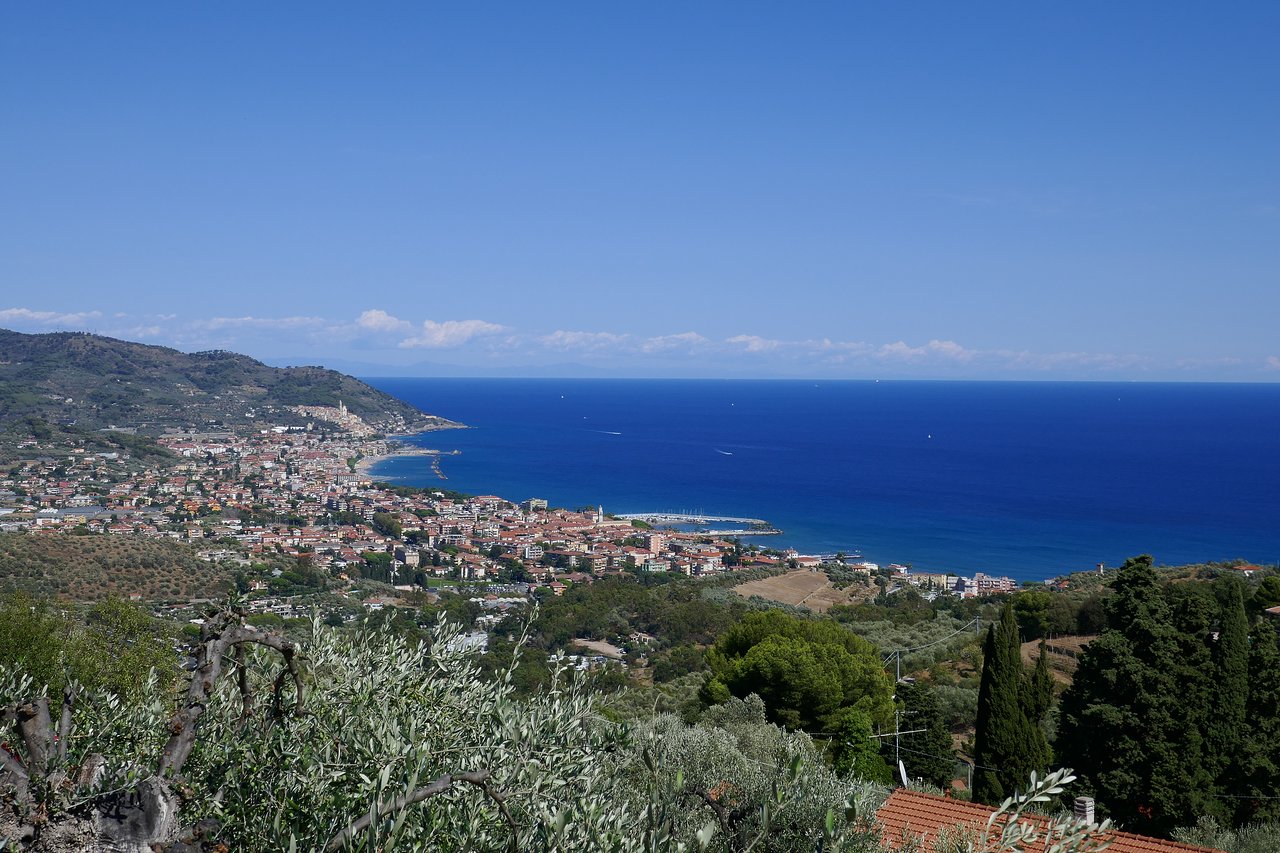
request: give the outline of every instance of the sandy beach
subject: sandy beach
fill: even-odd
[[[357,462],[355,467],[356,473],[367,476],[371,476],[371,469],[380,462],[397,454],[380,455],[364,456]]]
[[[434,457],[432,464],[432,470],[441,479],[447,479],[440,470],[438,456],[460,455],[460,450],[444,451],[437,449],[422,448],[401,445],[391,448],[387,453],[362,457],[356,464],[357,473],[368,476],[372,476],[372,468],[385,459],[396,457],[408,457],[415,456]]]

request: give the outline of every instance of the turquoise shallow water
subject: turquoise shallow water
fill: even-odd
[[[607,512],[686,510],[768,519],[786,533],[758,541],[813,552],[856,551],[877,562],[909,562],[920,570],[988,571],[1034,580],[1150,552],[1166,564],[1239,558],[1268,563],[1280,561],[1280,385],[1125,383],[821,382],[786,381],[373,379],[369,382],[429,412],[467,423],[472,429],[425,434],[414,443],[463,453],[441,460],[449,488],[518,500],[539,496],[564,507],[603,504]],[[416,485],[440,483],[422,456],[383,461],[374,473],[383,478]]]

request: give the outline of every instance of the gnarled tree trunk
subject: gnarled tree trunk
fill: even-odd
[[[287,679],[295,684],[294,712],[302,710],[303,684],[295,644],[284,637],[243,624],[244,611],[223,610],[203,626],[195,667],[184,703],[173,716],[167,730],[171,733],[155,772],[127,791],[90,796],[87,802],[71,811],[51,812],[47,792],[69,787],[91,791],[99,783],[101,758],[91,755],[79,769],[67,764],[67,747],[76,693],[70,686],[64,694],[58,726],[55,731],[46,696],[1,709],[6,727],[13,732],[20,749],[0,749],[0,835],[12,849],[42,853],[97,851],[104,853],[183,853],[204,849],[216,825],[209,821],[184,829],[181,824],[181,769],[194,748],[200,721],[228,654],[253,643],[277,650],[286,664],[275,684],[271,705],[276,716],[284,713],[280,693]],[[252,707],[246,679],[240,682],[246,708]]]

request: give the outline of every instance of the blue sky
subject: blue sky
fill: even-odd
[[[25,2],[0,9],[0,326],[30,332],[77,328],[184,349],[231,348],[274,362],[323,363],[360,372],[625,375],[1280,380],[1280,5],[1272,3],[859,3],[73,4]]]

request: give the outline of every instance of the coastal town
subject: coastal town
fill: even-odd
[[[295,407],[307,420],[304,426],[272,426],[253,431],[168,431],[157,442],[173,457],[164,464],[142,464],[123,453],[61,448],[44,453],[37,438],[23,444],[28,457],[0,481],[0,531],[28,531],[40,535],[77,532],[178,540],[195,546],[202,559],[231,562],[247,570],[267,556],[305,561],[313,570],[343,585],[365,578],[386,583],[399,594],[455,583],[485,585],[493,598],[565,593],[566,588],[612,574],[671,573],[698,578],[751,568],[813,569],[836,560],[851,572],[884,577],[896,585],[912,583],[930,595],[951,594],[968,597],[1016,589],[1011,577],[914,572],[907,566],[749,546],[730,531],[679,530],[606,514],[602,507],[563,510],[535,497],[516,502],[496,495],[465,496],[444,489],[399,487],[376,481],[369,469],[390,454],[435,452],[401,446],[340,405]],[[279,567],[246,581],[251,592],[267,592]],[[397,604],[395,594],[371,595],[363,604],[373,609]]]

